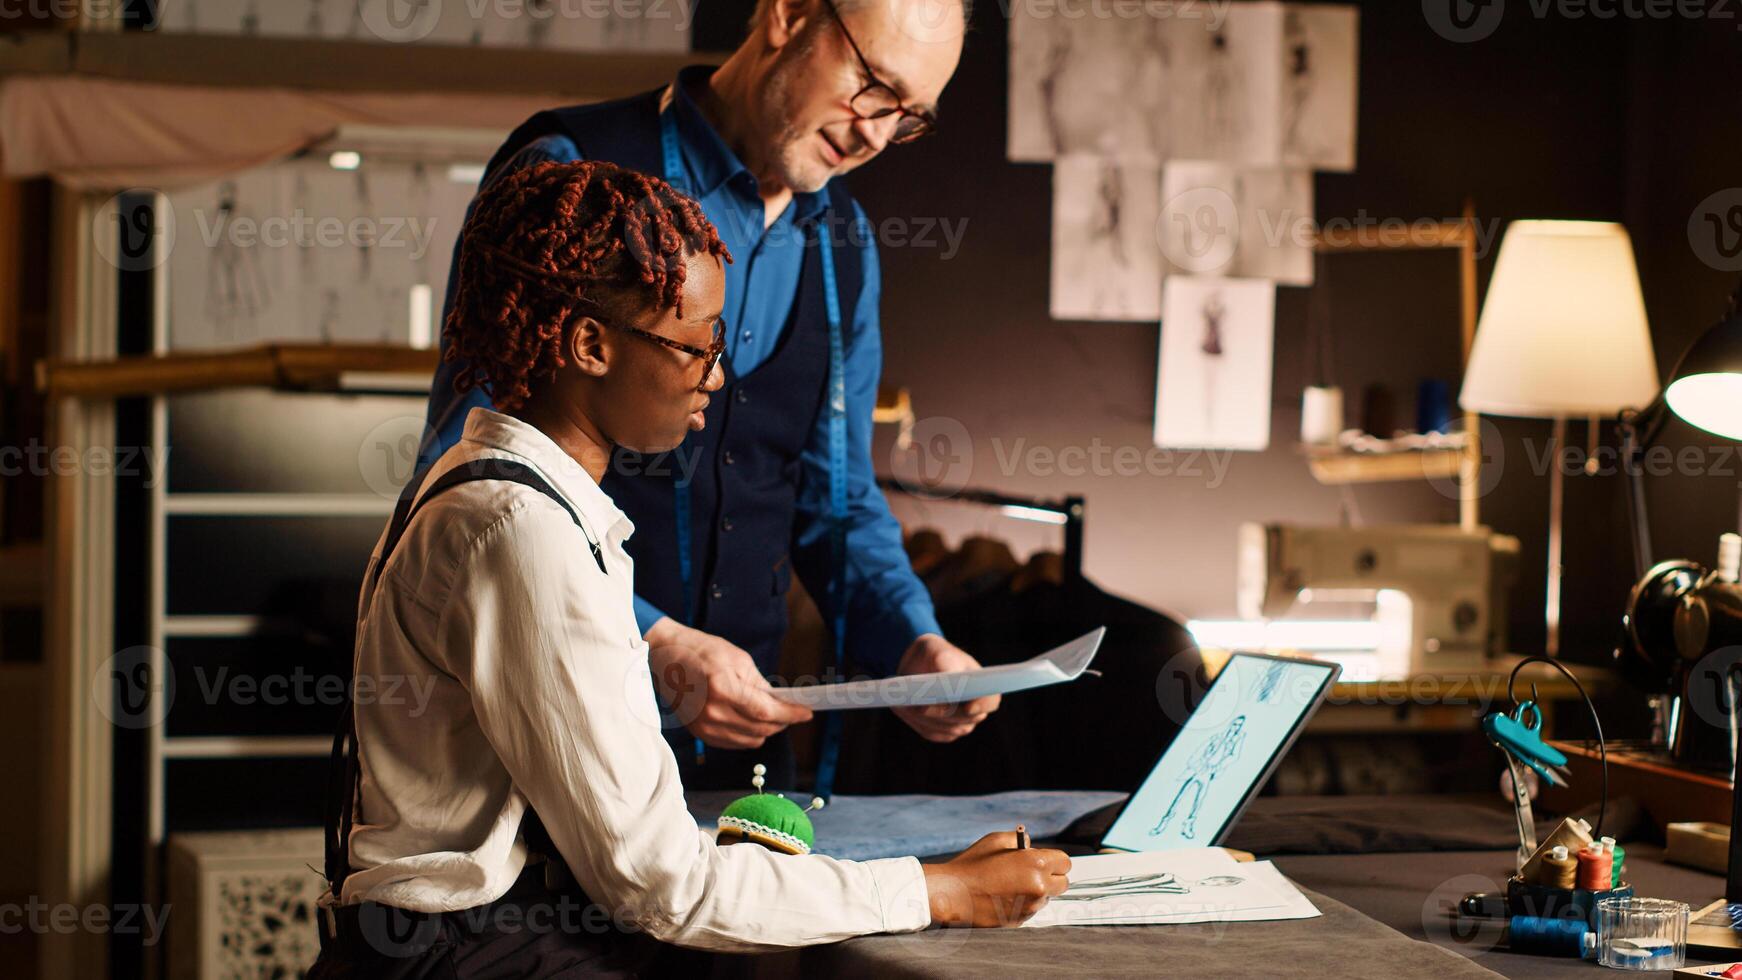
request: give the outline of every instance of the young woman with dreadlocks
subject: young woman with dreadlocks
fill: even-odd
[[[539,165],[514,172],[483,191],[463,231],[457,299],[448,323],[449,353],[470,365],[457,383],[486,389],[495,409],[472,408],[462,439],[412,482],[371,561],[359,607],[353,707],[337,742],[328,832],[328,891],[317,915],[323,950],[311,977],[510,977],[643,972],[662,941],[707,950],[753,950],[822,943],[868,933],[1021,922],[1064,887],[1069,862],[1059,851],[1016,848],[1013,833],[991,834],[950,862],[923,866],[912,857],[860,862],[716,843],[689,815],[650,679],[647,649],[634,620],[628,520],[598,486],[614,446],[652,454],[678,447],[719,385],[725,248],[697,206],[660,180],[600,162]]]

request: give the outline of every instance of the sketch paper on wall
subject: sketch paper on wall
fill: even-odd
[[[1324,5],[1287,5],[1283,21],[1283,58],[1279,164],[1286,167],[1350,173],[1355,168],[1358,77],[1358,12],[1352,7]]]
[[[1165,17],[1041,16],[1041,6],[1019,1],[1010,12],[1007,155],[1014,162],[1053,161],[1070,155],[1085,154],[1156,164],[1174,155],[1169,62],[1179,22]]]
[[[1058,160],[1054,170],[1050,311],[1054,319],[1118,320],[1150,320],[1160,317],[1162,262],[1156,231],[1159,203],[1159,174],[1155,166],[1138,163],[1126,164],[1110,159],[1076,156]]]
[[[168,263],[168,343],[172,349],[213,349],[251,345],[263,337],[299,337],[299,330],[289,248],[259,247],[257,234],[263,220],[285,214],[284,185],[273,168],[263,168],[166,194],[166,202],[176,216],[179,237]]]
[[[169,260],[169,346],[178,350],[226,349],[275,342],[426,344],[439,335],[439,316],[453,250],[473,188],[471,182],[451,179],[447,166],[376,161],[355,170],[336,170],[320,159],[297,159],[168,195],[182,233]]]
[[[1191,29],[1176,31],[1170,66],[1171,115],[1176,131],[1174,158],[1212,160],[1244,164],[1266,163],[1276,155],[1280,102],[1276,82],[1280,70],[1281,5],[1268,3],[1230,3],[1220,24],[1197,20]]]
[[[1214,161],[1170,161],[1163,170],[1161,216],[1157,227],[1167,273],[1266,279],[1292,285],[1310,285],[1313,280],[1313,190],[1310,172],[1236,166]]]
[[[1185,7],[1171,7],[1169,16],[1061,16],[1051,7],[1018,3],[1012,11],[1009,45],[1008,157],[1015,162],[1048,161],[1079,152],[1156,164],[1173,159],[1210,159],[1241,165],[1347,171],[1354,168],[1358,17],[1352,7],[1257,2],[1230,4],[1219,22],[1208,16],[1188,16]]]
[[[564,50],[622,50],[680,52],[689,50],[688,8],[680,3],[644,3],[630,9],[560,0],[517,0],[511,3],[462,2],[458,0],[159,0],[158,29],[170,32],[316,38],[359,41]]]
[[[1172,275],[1164,281],[1153,442],[1157,447],[1259,451],[1268,447],[1271,407],[1274,287],[1269,281]]]

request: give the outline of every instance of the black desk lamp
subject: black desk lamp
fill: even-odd
[[[1705,331],[1683,355],[1662,391],[1644,410],[1621,412],[1620,425],[1637,577],[1644,577],[1653,563],[1641,462],[1644,454],[1654,443],[1671,413],[1697,428],[1732,440],[1742,440],[1742,286],[1732,295],[1725,318]]]
[[[1738,288],[1723,319],[1705,331],[1681,357],[1664,388],[1644,410],[1622,412],[1620,426],[1637,581],[1625,616],[1626,638],[1616,653],[1617,664],[1637,682],[1671,698],[1660,703],[1659,722],[1674,758],[1703,768],[1733,769],[1737,758],[1730,730],[1717,731],[1711,719],[1695,719],[1686,709],[1687,686],[1705,655],[1742,638],[1742,589],[1730,577],[1734,570],[1719,574],[1696,562],[1678,560],[1654,564],[1642,468],[1644,452],[1655,443],[1671,413],[1703,431],[1742,441],[1742,288]],[[1733,709],[1728,672],[1723,670],[1717,704]]]

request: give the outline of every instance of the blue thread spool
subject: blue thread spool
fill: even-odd
[[[1416,421],[1417,431],[1424,434],[1448,432],[1451,426],[1450,401],[1446,382],[1435,379],[1423,379],[1418,383]]]
[[[1515,916],[1508,921],[1508,944],[1512,951],[1521,953],[1572,958],[1583,958],[1595,954],[1597,948],[1596,935],[1584,920],[1533,916]]]
[[[1595,928],[1597,903],[1600,898],[1615,897],[1630,897],[1635,893],[1632,885],[1624,882],[1619,887],[1601,892],[1582,889],[1563,889],[1525,883],[1519,876],[1515,875],[1508,880],[1507,894],[1508,908],[1514,916],[1533,916],[1551,918],[1565,918],[1585,922],[1588,928]]]

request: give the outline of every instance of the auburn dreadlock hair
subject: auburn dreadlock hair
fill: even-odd
[[[526,403],[532,384],[551,378],[566,362],[562,347],[566,324],[583,312],[617,315],[676,307],[679,314],[689,254],[710,254],[731,262],[731,256],[698,205],[657,178],[601,161],[535,164],[506,174],[482,190],[461,234],[457,296],[446,322],[446,361],[465,361],[456,379],[457,391],[482,388],[500,411],[513,411]]]

